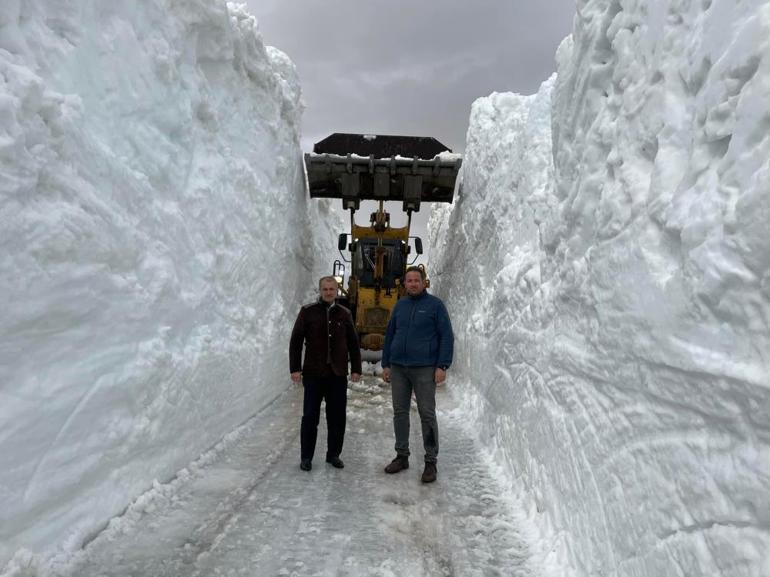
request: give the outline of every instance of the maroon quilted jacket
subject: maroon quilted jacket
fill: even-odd
[[[293,328],[290,340],[290,373],[302,371],[303,375],[315,377],[324,376],[346,376],[348,367],[348,357],[350,360],[352,373],[361,373],[362,369],[359,343],[350,311],[337,303],[328,306],[320,299],[316,303],[305,305],[300,311]],[[303,343],[305,347],[304,364],[302,360],[302,353]]]

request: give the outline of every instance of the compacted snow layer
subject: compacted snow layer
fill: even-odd
[[[547,81],[535,97],[497,93],[473,105],[460,195],[453,207],[434,212],[432,280],[450,310],[457,336],[455,374],[469,383],[465,405],[531,502],[530,519],[543,537],[534,549],[554,574],[656,577],[663,575],[721,575],[762,577],[770,574],[770,228],[770,5],[766,1],[579,1],[574,33],[558,51],[558,79]]]
[[[0,230],[0,295],[2,299],[0,367],[0,568],[19,549],[44,556],[76,548],[157,479],[163,481],[281,393],[287,385],[285,347],[294,314],[314,282],[312,254],[317,240],[308,223],[321,210],[307,207],[298,131],[301,110],[298,78],[288,57],[262,43],[254,18],[225,2],[158,0],[119,2],[4,0],[0,16]],[[331,236],[318,246],[334,247]]]

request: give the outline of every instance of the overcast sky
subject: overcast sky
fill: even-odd
[[[471,105],[475,99],[496,92],[534,93],[555,70],[555,53],[560,41],[571,32],[576,0],[245,0],[250,10],[257,17],[264,42],[285,52],[297,66],[305,105],[301,144],[304,152],[312,152],[312,144],[335,132],[428,136],[434,137],[456,152],[463,152]],[[413,232],[426,240],[426,226],[431,207],[425,206],[413,217]],[[398,203],[387,203],[395,227],[407,223]],[[366,224],[375,204],[366,202],[356,216],[357,224]],[[418,262],[427,263],[430,247],[424,242],[426,253]]]
[[[303,123],[303,151],[310,152],[313,143],[334,132],[349,132],[433,136],[457,152],[463,151],[471,104],[477,98],[495,92],[511,91],[531,95],[555,70],[554,54],[561,40],[571,32],[576,0],[246,0],[251,12],[257,17],[265,43],[286,52],[298,68],[306,106]]]

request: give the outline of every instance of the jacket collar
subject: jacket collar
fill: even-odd
[[[414,296],[406,294],[412,300],[419,300],[425,297],[428,293],[427,294],[427,289],[423,289],[423,291],[417,295]]]

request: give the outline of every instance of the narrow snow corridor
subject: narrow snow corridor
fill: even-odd
[[[393,477],[382,472],[394,453],[389,388],[373,374],[351,391],[343,471],[317,460],[309,474],[299,470],[299,432],[302,392],[288,377],[287,349],[295,316],[339,257],[338,232],[353,232],[337,198],[310,198],[301,141],[314,138],[302,116],[321,99],[340,108],[340,89],[366,103],[357,88],[407,80],[411,99],[427,82],[381,20],[322,43],[335,67],[347,50],[368,73],[296,66],[291,55],[265,43],[259,23],[275,17],[264,2],[251,14],[244,4],[225,0],[179,1],[8,0],[0,11],[0,300],[0,577],[366,575],[519,575],[543,577],[770,577],[770,89],[770,0],[577,0],[572,31],[555,52],[556,72],[530,97],[503,91],[482,97],[468,35],[444,39],[464,52],[459,59],[430,43],[431,71],[463,84],[462,98],[478,97],[469,112],[460,179],[451,204],[429,206],[429,290],[447,306],[455,337],[449,384],[438,392],[441,445],[436,485],[421,485],[422,443],[414,412],[412,469]],[[381,76],[356,48],[355,35],[376,28],[394,42]],[[505,90],[525,67],[518,52],[491,58]],[[361,134],[421,134],[411,113],[403,132],[391,124],[328,126]],[[324,80],[322,93],[304,92],[309,73]],[[442,4],[433,28],[460,17]],[[443,101],[432,107],[442,124],[449,110]],[[402,21],[414,36],[414,13]],[[334,20],[334,8],[323,4],[324,18]],[[313,51],[322,47],[293,35]]]
[[[388,576],[531,575],[525,543],[517,529],[518,514],[490,467],[466,427],[450,391],[443,387],[438,394],[441,446],[438,481],[432,485],[421,485],[422,451],[418,416],[413,405],[410,470],[390,477],[381,470],[392,456],[393,446],[389,387],[379,378],[369,374],[361,384],[350,384],[347,431],[343,456],[346,467],[339,471],[324,463],[325,425],[321,428],[312,472],[300,472],[298,465],[302,387],[293,388],[166,485],[156,485],[103,531],[71,562],[56,569],[59,575],[97,576],[312,575]]]

